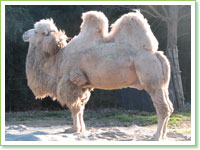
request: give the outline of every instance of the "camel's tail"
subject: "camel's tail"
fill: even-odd
[[[164,52],[159,51],[155,52],[155,53],[157,57],[161,63],[163,72],[163,83],[165,87],[168,87],[169,86],[170,76],[170,72],[171,72],[169,60],[167,58],[163,53]]]

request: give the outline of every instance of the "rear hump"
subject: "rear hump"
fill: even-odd
[[[151,30],[150,26],[147,21],[142,14],[138,11],[134,12],[131,12],[120,17],[115,23],[111,25],[111,29],[112,27],[110,34],[109,33],[110,38],[114,38],[119,41],[124,41],[135,46],[140,49],[145,49],[149,51],[153,51],[153,52],[157,51],[158,47],[158,42],[156,38]]]

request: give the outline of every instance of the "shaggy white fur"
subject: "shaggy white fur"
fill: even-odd
[[[56,32],[58,32],[58,30],[53,21],[53,19],[44,19],[40,20],[40,21],[35,23],[34,26],[35,30],[38,32],[40,32],[46,34],[53,31]]]

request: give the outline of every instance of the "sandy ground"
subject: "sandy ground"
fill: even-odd
[[[88,130],[83,133],[71,133],[71,126],[64,125],[64,126],[39,127],[28,127],[24,125],[12,125],[6,127],[6,141],[67,141],[67,139],[70,139],[70,141],[82,141],[86,140],[89,141],[100,140],[127,141],[151,141],[152,137],[155,132],[155,130],[143,127],[140,127],[135,125],[128,127],[100,127],[102,128],[97,127],[93,128],[93,127],[88,128]],[[165,140],[170,141],[190,141],[191,139],[189,134],[185,134],[173,132],[168,132],[167,137]]]
[[[115,123],[107,121],[104,122],[96,120],[85,121],[87,126],[87,130],[83,133],[72,133],[72,120],[67,120],[67,118],[51,117],[39,119],[31,119],[20,121],[21,120],[11,119],[7,120],[6,123],[5,140],[8,141],[63,141],[67,141],[68,138],[71,141],[94,141],[98,140],[115,141],[151,141],[154,134],[156,130],[156,125],[146,126],[138,126],[133,124],[129,126],[125,127],[126,126],[116,125]],[[188,126],[183,125],[188,123],[183,122],[180,127],[169,127],[169,131],[165,140],[170,141],[190,141],[191,137],[190,133],[180,133],[179,130],[184,130],[186,127],[188,130]]]

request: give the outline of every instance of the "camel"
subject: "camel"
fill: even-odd
[[[106,90],[119,89],[128,87],[135,88],[140,90],[144,89],[150,94],[158,116],[158,122],[157,131],[154,138],[156,140],[160,140],[166,136],[169,117],[173,111],[173,107],[168,95],[168,89],[170,77],[170,67],[169,62],[165,55],[161,51],[157,51],[158,47],[158,43],[150,28],[146,20],[141,13],[137,11],[126,14],[122,16],[113,24],[110,32],[108,34],[108,20],[102,12],[94,11],[90,11],[82,14],[81,32],[68,43],[66,41],[67,37],[64,32],[58,30],[52,19],[41,20],[35,23],[34,28],[29,30],[22,35],[25,42],[29,42],[29,46],[26,63],[26,73],[28,81],[28,85],[33,92],[36,98],[43,98],[49,96],[59,101],[62,106],[66,105],[71,110],[73,121],[73,128],[74,132],[83,132],[85,129],[85,124],[83,118],[84,109],[87,102],[93,89],[102,89]]]

